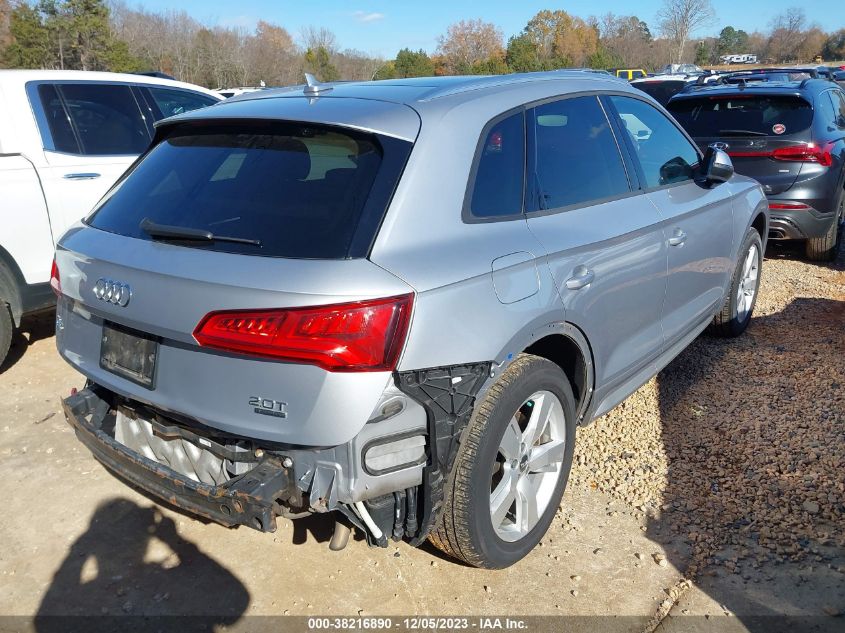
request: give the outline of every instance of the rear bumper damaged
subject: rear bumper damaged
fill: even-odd
[[[248,472],[219,485],[210,485],[193,480],[166,466],[145,457],[116,441],[107,428],[111,406],[94,389],[86,388],[62,401],[65,416],[79,439],[107,469],[123,480],[177,507],[228,527],[242,525],[265,532],[274,532],[276,528],[275,502],[290,489],[290,478],[288,472],[276,458],[268,456]]]

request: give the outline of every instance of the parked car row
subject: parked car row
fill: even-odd
[[[782,79],[782,73],[772,72],[766,81],[700,85],[680,92],[670,99],[667,108],[702,148],[714,144],[732,157],[736,171],[759,181],[768,198],[771,212],[769,239],[803,240],[807,258],[824,262],[835,257],[845,215],[845,92],[833,82],[810,78]]]
[[[51,259],[55,244],[68,227],[86,215],[138,155],[146,150],[154,136],[154,121],[220,102],[221,97],[203,87],[155,77],[97,72],[0,70],[0,190],[4,194],[0,211],[0,364],[7,355],[13,332],[24,315],[54,306],[55,299],[49,287]]]

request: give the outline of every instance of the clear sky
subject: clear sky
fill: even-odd
[[[398,50],[405,47],[433,52],[437,45],[437,38],[452,23],[462,19],[482,18],[499,26],[507,38],[518,32],[537,11],[544,9],[561,9],[584,18],[609,12],[636,15],[657,32],[655,16],[663,0],[620,1],[616,0],[568,0],[564,2],[525,0],[336,0],[179,0],[127,0],[128,5],[156,11],[177,8],[183,9],[204,24],[212,25],[253,27],[260,18],[284,26],[297,40],[302,27],[310,25],[328,28],[335,33],[341,48],[353,48],[385,57],[393,57]],[[810,23],[816,22],[827,32],[845,27],[845,14],[841,0],[711,0],[717,16],[713,25],[702,29],[697,35],[716,34],[726,24],[748,31],[767,30],[770,19],[791,6],[802,6]]]

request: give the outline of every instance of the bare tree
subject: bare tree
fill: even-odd
[[[767,55],[777,61],[792,61],[798,57],[798,51],[802,46],[804,38],[804,30],[806,18],[803,8],[793,7],[774,17],[770,23],[771,32],[767,49]]]
[[[332,31],[324,27],[307,26],[302,28],[300,32],[303,48],[306,50],[316,50],[322,47],[331,55],[337,52],[338,48],[336,36]]]
[[[438,54],[444,57],[447,71],[451,73],[467,73],[472,72],[472,66],[478,63],[503,54],[503,32],[493,24],[477,20],[462,20],[449,26],[445,35],[439,37]]]
[[[635,16],[617,16],[609,12],[601,18],[598,22],[602,45],[610,52],[616,62],[639,68],[653,67],[651,61],[653,45],[652,36],[647,24]]]
[[[657,14],[657,19],[663,35],[671,40],[674,46],[674,63],[681,63],[683,59],[684,49],[690,35],[698,29],[709,24],[714,20],[715,16],[710,0],[664,0],[663,6]]]

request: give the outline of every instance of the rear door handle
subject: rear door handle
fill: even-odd
[[[70,173],[64,174],[63,178],[71,180],[86,180],[99,178],[102,174],[91,172],[86,172],[84,173]]]
[[[675,228],[673,234],[673,236],[669,238],[668,242],[670,246],[680,246],[684,244],[687,238],[687,234],[679,228]]]
[[[576,290],[583,288],[593,282],[595,276],[593,271],[582,265],[575,268],[571,277],[566,280],[565,285],[567,289]]]

